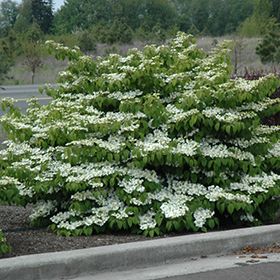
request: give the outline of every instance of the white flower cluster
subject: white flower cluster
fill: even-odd
[[[122,92],[116,92],[110,93],[108,94],[108,98],[115,99],[120,101],[124,100],[135,99],[135,98],[143,95],[143,92],[139,90],[134,90],[136,91]]]
[[[16,185],[20,184],[19,183],[18,180],[12,177],[4,176],[2,177],[0,177],[0,186]]]
[[[184,216],[189,209],[189,208],[186,204],[187,201],[189,200],[187,196],[181,195],[175,195],[167,202],[165,202],[161,204],[160,208],[162,212],[167,219],[172,219]]]
[[[272,188],[276,186],[276,182],[280,180],[280,175],[276,174],[272,172],[271,174],[262,173],[261,175],[257,176],[253,176],[253,177],[248,175],[244,176],[239,183],[231,183],[230,185],[230,189],[233,190],[237,190],[241,191],[246,192],[249,194],[262,193],[266,193],[270,187],[271,188]]]
[[[243,91],[250,92],[256,88],[263,79],[264,78],[261,78],[257,80],[245,80],[241,78],[237,78],[239,79],[235,79],[234,82],[236,88],[241,90]]]
[[[102,74],[102,79],[112,81],[121,81],[126,77],[126,73],[110,73],[108,74]]]
[[[268,157],[273,157],[277,158],[278,157],[279,159],[280,155],[280,141],[279,141],[277,142],[276,142],[268,152],[267,158]]]
[[[188,156],[193,156],[197,154],[197,151],[199,147],[199,143],[198,143],[195,141],[187,139],[184,139],[180,138],[182,139],[178,139],[178,143],[176,147],[172,149],[172,153],[177,154],[182,154]]]
[[[16,185],[16,187],[18,190],[20,195],[24,197],[31,197],[29,198],[33,197],[33,196],[35,192],[32,187],[28,187],[25,185],[20,183]]]
[[[225,191],[225,190],[218,186],[209,186],[208,188],[208,192],[205,196],[209,201],[213,202],[217,201],[222,198],[223,198],[230,201],[235,201],[244,202],[248,204],[251,204],[252,202],[249,195],[239,194],[240,193],[235,194],[228,192]]]
[[[167,133],[160,130],[154,130],[154,132],[153,134],[149,134],[145,137],[144,141],[140,141],[140,140],[136,142],[135,146],[141,148],[141,150],[144,152],[142,153],[147,153],[160,150],[167,149],[169,148],[169,144],[171,141],[172,140],[168,137]]]
[[[35,220],[38,218],[46,217],[50,215],[52,211],[55,211],[56,205],[55,201],[49,201],[51,200],[43,201],[44,200],[37,202],[33,209],[33,211],[31,215],[29,216],[31,220]]]
[[[128,218],[129,216],[127,212],[127,208],[121,208],[117,211],[119,212],[115,212],[110,215],[114,217],[119,220],[120,220]]]
[[[140,125],[137,121],[135,121],[131,122],[131,123],[127,125],[127,124],[122,125],[124,124],[122,124],[118,132],[118,134],[121,134],[127,132],[132,132],[139,129]]]
[[[149,197],[143,201],[134,197],[132,199],[131,197],[130,203],[133,205],[140,206],[147,205],[151,204],[152,201],[150,197]]]
[[[118,219],[126,218],[129,214],[126,211],[123,204],[116,196],[112,196],[107,199],[102,201],[102,205],[99,207],[95,207],[91,209],[91,213],[88,215],[83,215],[74,211],[61,212],[51,218],[51,221],[56,224],[57,227],[61,229],[74,230],[80,227],[85,226],[97,225],[101,227],[107,222],[111,215],[116,217]],[[68,221],[72,217],[76,217],[75,221]]]
[[[269,142],[269,139],[266,137],[258,137],[254,136],[248,140],[244,138],[239,138],[233,139],[228,141],[228,143],[232,144],[240,148],[244,148],[245,149],[250,147],[256,144],[264,144]]]
[[[82,202],[80,201],[90,200],[94,200],[96,199],[94,195],[93,191],[88,190],[86,191],[78,192],[71,196],[71,199],[74,200],[78,201]]]
[[[138,179],[142,178],[150,182],[159,183],[160,183],[160,179],[154,170],[143,170],[139,169],[127,168],[128,169],[124,169],[126,174],[135,178],[139,178]]]
[[[34,190],[30,187],[28,187],[22,183],[17,179],[13,177],[4,176],[0,178],[0,187],[15,186],[21,196],[25,196],[32,197],[34,193]]]
[[[195,109],[190,109],[192,110],[185,111],[176,107],[175,105],[169,104],[166,107],[167,112],[171,115],[170,116],[168,120],[168,123],[176,123],[180,121],[184,120],[190,117],[199,113],[199,110]]]
[[[78,214],[75,211],[71,210],[72,211],[60,212],[56,214],[57,215],[52,216],[50,220],[54,223],[56,224],[62,222],[60,221],[64,221],[72,217],[74,217]]]
[[[194,221],[195,226],[199,228],[202,228],[205,224],[207,220],[208,219],[213,217],[215,213],[215,212],[208,209],[201,208],[197,208],[199,209],[196,209],[193,215],[195,220]]]
[[[280,132],[280,128],[279,124],[278,126],[273,126],[262,125],[258,126],[256,130],[255,131],[255,132],[257,136],[262,135],[269,135],[275,133]]]
[[[258,116],[253,112],[240,112],[236,110],[228,109],[227,110],[222,108],[214,107],[210,107],[205,109],[202,112],[203,115],[208,118],[212,118],[217,120],[221,122],[230,123],[232,123],[238,121],[242,121],[246,119],[252,119]]]
[[[27,153],[32,153],[33,151],[33,149],[26,143],[17,143],[10,141],[4,141],[3,144],[7,146],[7,148],[3,150],[0,150],[0,155],[2,159],[7,158],[9,154],[13,155],[14,156],[19,156],[23,155]]]
[[[177,194],[182,194],[192,196],[205,196],[208,192],[207,188],[204,186],[200,184],[195,184],[188,181],[183,181],[171,180],[169,183],[169,187],[174,190]]]
[[[145,186],[144,188],[143,183],[144,181],[142,179],[132,178],[128,179],[124,179],[120,182],[119,183],[119,187],[123,188],[125,192],[130,194],[135,191],[138,192],[144,192],[145,190]]]
[[[276,99],[268,98],[267,98],[263,100],[255,103],[253,102],[242,106],[236,109],[239,111],[242,111],[251,110],[255,112],[261,112],[271,107],[280,103],[280,98],[274,98]]]
[[[255,164],[255,160],[254,155],[249,152],[245,152],[239,149],[234,147],[230,148],[223,144],[215,144],[213,145],[207,140],[201,142],[200,146],[200,150],[202,154],[202,155],[207,156],[211,158],[233,158],[241,161],[243,160],[247,160],[251,162],[253,164]]]
[[[101,139],[95,138],[86,139],[75,141],[73,141],[67,144],[66,146],[85,146],[92,147],[95,145],[100,146],[98,147],[103,148],[111,152],[117,153],[125,146],[124,139],[124,138],[114,136],[110,136],[107,141]]]
[[[246,215],[241,215],[240,217],[240,221],[251,222],[251,223],[255,221],[256,220],[257,220],[252,214],[246,213]]]
[[[154,212],[150,211],[147,212],[147,213],[141,216],[140,217],[140,229],[144,231],[144,230],[151,229],[155,228],[157,223],[156,222],[154,218],[155,214]]]

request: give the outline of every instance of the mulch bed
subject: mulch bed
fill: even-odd
[[[46,228],[35,228],[30,225],[29,219],[32,209],[30,206],[25,208],[16,206],[0,206],[0,227],[3,231],[8,241],[12,248],[12,252],[1,257],[0,258],[6,258],[25,255],[71,250],[102,246],[140,241],[149,240],[152,239],[141,235],[135,235],[130,233],[126,234],[103,234],[93,235],[88,237],[84,236],[74,237],[67,237],[59,236]],[[280,253],[280,244],[275,244],[267,247],[255,248],[248,246],[237,252],[237,254],[250,254],[273,253]],[[189,232],[178,234],[171,234],[162,236],[156,238],[161,238],[188,234],[192,234]],[[239,227],[228,226],[225,228],[220,228],[219,230],[235,229]]]
[[[37,229],[30,226],[28,217],[31,212],[31,207],[26,207],[28,208],[13,206],[0,206],[0,225],[6,237],[8,242],[12,247],[12,252],[3,256],[2,258],[12,257],[16,256],[34,254],[60,251],[78,249],[93,247],[124,243],[138,241],[149,240],[144,236],[140,235],[124,234],[110,235],[103,234],[86,237],[85,236],[77,237],[65,237],[59,236],[47,229]]]

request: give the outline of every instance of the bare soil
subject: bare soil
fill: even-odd
[[[25,255],[60,251],[78,249],[101,246],[145,240],[149,239],[142,235],[122,234],[113,235],[105,234],[95,235],[87,237],[83,236],[79,237],[62,237],[45,228],[40,229],[31,227],[28,218],[31,212],[31,207],[26,207],[28,208],[13,206],[0,206],[0,227],[3,231],[8,241],[12,248],[12,252],[3,256],[3,258]]]

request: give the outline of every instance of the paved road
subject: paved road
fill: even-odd
[[[19,86],[1,86],[0,89],[0,99],[3,98],[8,97],[13,98],[17,100],[16,105],[21,108],[22,112],[26,110],[27,106],[26,100],[33,97],[37,97],[41,104],[48,104],[51,99],[51,98],[45,95],[46,94],[41,94],[39,93],[39,89],[40,85],[23,85]],[[0,110],[0,116],[4,114],[3,113],[1,109]]]
[[[43,105],[47,104],[50,102],[51,98],[44,94],[40,94],[39,91],[39,87],[42,85],[22,85],[20,86],[0,86],[0,100],[7,97],[14,98],[16,101],[15,105],[16,104],[21,110],[21,111],[25,112],[28,106],[27,102],[26,102],[29,98],[36,97],[38,98],[39,102]],[[1,144],[6,138],[5,134],[1,130],[1,126],[0,128],[0,146],[1,148]],[[0,105],[0,117],[4,114]]]
[[[279,261],[274,263],[270,263],[250,265],[242,267],[237,268],[233,268],[221,270],[216,270],[208,272],[205,272],[176,277],[157,279],[160,280],[166,280],[164,279],[173,280],[280,280],[280,265]]]

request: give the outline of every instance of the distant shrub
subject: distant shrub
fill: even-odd
[[[133,32],[131,28],[126,24],[121,21],[116,20],[112,22],[114,23],[108,24],[100,24],[93,26],[91,30],[94,36],[98,42],[110,44],[119,43],[129,43],[132,41],[133,37]]]
[[[78,33],[78,45],[83,52],[95,51],[96,49],[96,40],[95,36],[91,31],[87,30]]]
[[[52,40],[58,43],[60,43],[68,47],[72,48],[79,45],[79,39],[76,33],[71,34],[55,35],[50,35],[46,36],[47,41],[48,40]]]
[[[267,33],[256,49],[256,53],[260,56],[262,62],[265,63],[271,62],[274,63],[279,63],[280,61],[280,28],[278,25],[277,28],[275,28]]]

